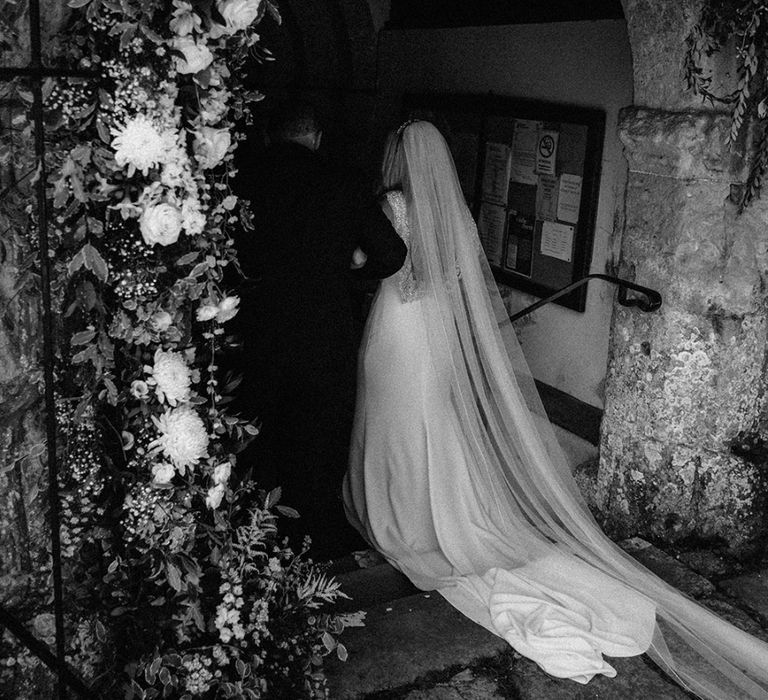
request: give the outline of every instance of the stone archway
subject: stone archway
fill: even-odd
[[[660,314],[646,315],[615,306],[595,502],[616,534],[639,534],[669,542],[689,536],[725,539],[735,551],[749,552],[768,528],[765,459],[760,428],[765,417],[766,295],[761,291],[768,265],[765,246],[760,243],[768,206],[760,200],[738,217],[731,196],[745,180],[746,169],[741,155],[724,145],[729,119],[723,108],[708,105],[686,90],[683,73],[685,41],[703,0],[622,0],[633,61],[635,103],[624,110],[619,128],[629,169],[625,199],[617,214],[617,235],[622,235],[621,275],[658,289],[666,299]],[[311,90],[314,75],[355,118],[347,121],[360,131],[350,136],[366,159],[371,149],[363,125],[376,118],[378,109],[375,75],[376,36],[388,8],[387,0],[335,0],[326,8],[311,8],[302,0],[289,2],[304,72],[294,76]],[[727,56],[716,66],[715,81],[727,91],[730,78]],[[327,79],[344,74],[342,82]]]
[[[622,0],[631,43],[636,103],[623,111],[619,130],[629,168],[623,219],[621,274],[661,291],[665,303],[659,314],[639,315],[615,306],[597,482],[597,504],[618,534],[636,533],[670,542],[688,536],[719,539],[743,555],[758,548],[766,529],[768,467],[761,429],[765,420],[766,300],[765,284],[768,265],[765,233],[768,203],[760,199],[739,216],[734,201],[747,172],[741,150],[724,145],[730,119],[722,109],[706,105],[686,90],[683,76],[684,40],[697,16],[701,0]],[[715,80],[726,88],[730,78],[726,57],[715,69]]]

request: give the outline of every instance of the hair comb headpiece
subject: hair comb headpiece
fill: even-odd
[[[396,133],[398,137],[402,136],[405,129],[410,125],[421,120],[415,118],[411,118],[402,123],[398,128]]]

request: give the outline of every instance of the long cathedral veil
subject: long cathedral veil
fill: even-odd
[[[424,318],[433,355],[447,358],[452,369],[451,396],[472,455],[468,466],[490,502],[484,505],[495,512],[495,523],[509,523],[508,538],[527,544],[512,562],[474,561],[473,566],[520,566],[556,546],[655,602],[657,623],[648,655],[682,686],[703,698],[718,700],[730,698],[768,698],[768,645],[721,619],[655,576],[605,536],[586,506],[542,406],[535,385],[478,239],[476,226],[465,203],[449,148],[439,131],[428,121],[416,121],[405,124],[388,142],[383,169],[385,186],[401,186],[407,202],[411,263],[423,300]]]

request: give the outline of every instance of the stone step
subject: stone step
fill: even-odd
[[[335,700],[361,700],[375,693],[403,689],[402,697],[408,700],[447,700],[451,698],[471,698],[492,700],[502,697],[496,683],[498,679],[477,673],[459,674],[460,683],[456,679],[432,684],[430,689],[407,691],[407,687],[428,676],[457,667],[466,669],[504,652],[509,660],[505,687],[514,689],[514,697],[520,700],[585,700],[595,698],[610,700],[638,699],[643,700],[686,700],[689,696],[663,676],[660,671],[643,657],[608,659],[618,672],[616,678],[597,677],[585,685],[552,677],[543,672],[535,663],[516,654],[512,656],[505,641],[465,618],[436,593],[420,593],[415,595],[375,605],[368,609],[364,627],[347,629],[342,638],[350,656],[345,663],[329,657],[325,664],[331,698]]]
[[[324,665],[329,683],[330,697],[336,700],[348,700],[363,698],[372,693],[398,688],[414,682],[422,676],[460,664],[467,666],[482,658],[492,656],[509,647],[504,641],[464,617],[436,593],[420,593],[373,605],[366,609],[365,627],[346,629],[341,639],[350,654],[345,663],[329,656]]]
[[[510,696],[520,700],[585,700],[596,698],[607,700],[684,700],[690,697],[668,679],[647,658],[607,659],[618,671],[617,678],[598,677],[583,686],[571,681],[555,679],[541,671],[536,664],[512,652],[506,642],[461,615],[437,593],[418,592],[406,578],[373,552],[360,552],[347,561],[334,563],[336,576],[351,599],[336,606],[340,612],[366,611],[365,627],[346,629],[341,640],[349,652],[349,659],[342,663],[331,654],[324,663],[331,698],[335,700],[356,700],[384,692],[388,699],[421,700],[496,700]],[[760,624],[714,592],[712,584],[677,560],[641,539],[621,542],[623,548],[660,576],[749,632],[761,636]],[[749,582],[735,581],[733,587],[760,595],[765,581],[763,576]],[[483,674],[480,662],[495,657],[504,670]],[[499,674],[504,676],[504,691],[499,690]],[[436,676],[442,679],[430,682],[423,679]]]
[[[367,610],[373,606],[417,594],[419,590],[401,573],[395,569],[388,563],[384,562],[367,568],[360,568],[335,575],[341,586],[342,590],[350,599],[340,599],[334,607],[339,612],[347,612],[359,610]]]
[[[660,670],[643,656],[626,658],[605,658],[617,671],[616,677],[597,676],[588,683],[583,685],[569,680],[557,679],[545,673],[529,660],[521,657],[515,660],[512,670],[514,679],[512,684],[520,700],[690,700],[691,696],[665,677]]]
[[[764,623],[768,623],[768,568],[765,569],[720,581],[719,586],[729,595],[738,600]]]

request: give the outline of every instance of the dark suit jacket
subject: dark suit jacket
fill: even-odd
[[[350,260],[357,245],[368,255],[368,263],[355,274],[380,279],[397,272],[404,260],[407,249],[360,178],[296,143],[278,143],[269,148],[256,163],[245,164],[246,177],[240,177],[239,192],[252,202],[255,230],[240,235],[236,241],[241,268],[247,278],[240,288],[241,306],[234,323],[244,342],[243,362],[244,380],[240,403],[243,413],[257,415],[263,422],[262,436],[256,440],[281,458],[280,452],[289,451],[291,460],[339,460],[339,449],[346,450],[354,399],[356,345],[350,294]]]

